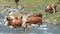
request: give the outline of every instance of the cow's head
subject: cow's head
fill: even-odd
[[[9,16],[9,17],[10,18],[6,17],[6,20],[4,25],[6,26],[10,25],[10,22],[13,21],[14,23],[14,18],[15,20],[14,16]]]

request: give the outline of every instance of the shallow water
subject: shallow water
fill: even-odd
[[[42,23],[44,24],[39,27],[36,26],[38,25],[33,25],[29,27],[28,27],[26,32],[24,32],[22,28],[17,28],[17,30],[15,31],[9,27],[5,27],[3,24],[4,24],[3,19],[4,18],[1,14],[0,17],[0,34],[60,34],[60,30],[58,26],[49,24],[50,23]]]

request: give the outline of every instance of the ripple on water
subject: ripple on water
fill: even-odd
[[[38,34],[36,33],[28,33],[31,34]]]

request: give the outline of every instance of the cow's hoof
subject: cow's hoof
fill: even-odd
[[[26,32],[26,29],[24,27],[24,32]]]
[[[13,30],[16,31],[16,29]]]

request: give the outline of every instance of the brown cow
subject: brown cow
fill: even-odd
[[[51,11],[52,13],[52,9],[55,14],[57,5],[53,3],[53,4],[48,5],[45,9],[45,11],[50,13]]]
[[[42,25],[42,18],[40,17],[29,17],[28,19],[27,17],[27,22],[26,23],[31,25],[32,24],[38,24],[39,26]]]
[[[23,27],[24,31],[26,31],[27,25],[24,23],[23,23],[22,19],[15,19],[15,17],[13,16],[11,16],[7,18],[7,23],[6,21],[5,26],[9,26],[8,25],[15,29],[18,27]]]
[[[7,16],[6,19],[6,23],[3,25],[7,26],[10,26],[11,25],[14,29],[19,26],[22,26],[24,29],[25,32],[26,30],[27,25],[24,23],[23,24],[22,18],[19,18],[23,16],[20,14],[15,14],[11,16]]]
[[[16,29],[18,27],[22,27],[24,31],[26,31],[27,25],[24,23],[23,22],[21,19],[15,20],[17,19],[10,21],[9,20],[9,24],[14,28],[12,29]]]
[[[33,14],[27,17],[41,17],[42,19],[42,14],[38,13],[34,14]]]
[[[7,26],[10,25],[8,23],[10,22],[8,21],[11,21],[15,19],[15,17],[13,16],[7,16],[4,21],[5,21],[5,24],[3,25]],[[7,25],[7,24],[8,24],[8,25]]]
[[[22,16],[24,15],[20,14],[12,14],[14,15],[7,16],[4,20],[5,22],[10,21],[12,21],[14,19],[22,19]]]

